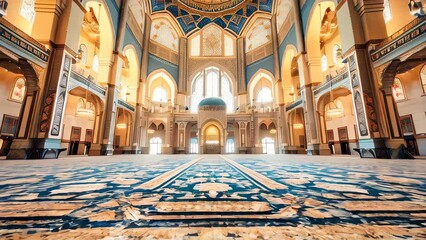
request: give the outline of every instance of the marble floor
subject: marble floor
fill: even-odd
[[[312,157],[297,155],[177,155],[170,156],[133,155],[123,155],[108,157],[82,157],[45,160],[0,161],[0,239],[216,239],[426,239],[426,160],[386,160],[360,159],[356,157]]]

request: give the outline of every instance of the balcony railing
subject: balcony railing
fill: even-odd
[[[299,98],[295,100],[295,101],[291,103],[287,106],[286,107],[286,112],[290,111],[298,107],[302,106],[303,102],[303,98],[302,100],[299,96]]]
[[[98,93],[104,96],[106,95],[106,88],[100,86],[93,81],[92,81],[77,73],[73,71],[71,73],[71,78],[75,80],[91,91]]]
[[[342,68],[340,72],[335,76],[331,78],[330,78],[326,81],[315,87],[314,87],[313,91],[314,95],[317,95],[324,91],[329,90],[333,86],[337,87],[341,85],[340,83],[346,80],[348,80],[349,75],[347,70],[346,68]]]

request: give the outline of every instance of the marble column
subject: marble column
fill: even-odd
[[[136,106],[135,123],[132,147],[132,154],[148,153],[149,149],[148,146],[145,146],[144,139],[146,138],[147,134],[146,118],[147,118],[146,113],[147,113],[144,109],[145,98],[145,94],[147,85],[147,78],[149,55],[149,47],[151,24],[151,20],[147,13],[145,16],[144,30],[143,43],[143,52],[141,61],[140,78],[138,88],[137,101]]]
[[[119,91],[117,87],[120,85],[121,77],[122,63],[123,65],[122,53],[124,38],[129,11],[129,6],[130,0],[123,0],[121,5],[120,12],[120,20],[115,44],[112,63],[111,70],[108,81],[108,87],[106,97],[106,101],[104,118],[104,122],[102,139],[100,153],[103,155],[113,155],[113,145],[115,130],[117,114],[117,105],[118,101]]]
[[[238,94],[247,92],[246,79],[246,71],[245,66],[246,68],[245,51],[245,39],[242,37],[238,38],[237,39],[237,76],[238,90]]]

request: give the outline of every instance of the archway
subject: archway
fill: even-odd
[[[274,106],[274,103],[278,102],[279,100],[275,98],[274,79],[273,75],[269,72],[265,70],[261,69],[252,77],[248,84],[249,93],[248,98],[249,96],[249,102],[255,107],[256,111],[261,112],[271,112]]]
[[[203,133],[204,137],[204,143],[205,149],[204,153],[209,154],[220,154],[221,152],[221,143],[220,145],[221,139],[221,132],[219,128],[214,124],[209,124],[205,129]]]
[[[101,122],[104,104],[100,98],[94,94],[89,91],[91,90],[81,87],[77,87],[69,90],[63,121],[63,132],[61,142],[61,146],[68,149],[68,155],[86,155],[90,154],[90,150],[93,143],[98,144],[99,142],[99,133],[101,130]]]
[[[177,91],[177,86],[175,81],[171,75],[165,70],[161,69],[153,72],[148,76],[148,87],[147,92],[148,98],[144,100],[153,112],[165,112],[170,111],[173,107],[175,103]]]
[[[117,111],[116,124],[114,134],[114,154],[120,154],[124,153],[124,148],[129,147],[131,146],[132,132],[133,122],[133,118],[132,113],[118,106]]]
[[[282,61],[282,69],[281,73],[282,79],[282,85],[284,93],[283,95],[284,99],[284,103],[288,104],[289,103],[293,102],[300,97],[300,83],[298,67],[297,58],[297,50],[295,46],[291,45],[287,45],[284,53],[284,57]]]
[[[165,124],[162,120],[155,119],[150,122],[148,126],[148,133],[149,149],[149,153],[152,154],[161,154],[163,151],[163,145],[165,141],[166,137],[166,129]]]
[[[385,112],[387,116],[390,135],[394,142],[398,144],[404,143],[412,154],[426,156],[426,140],[421,136],[426,133],[426,128],[424,122],[426,119],[426,100],[424,96],[426,93],[426,66],[425,61],[426,49],[424,46],[421,50],[412,52],[410,56],[402,61],[402,59],[394,59],[383,72],[382,77],[382,88],[380,89],[383,94]],[[398,147],[396,144],[394,147]]]
[[[139,63],[135,48],[131,45],[127,45],[123,50],[124,60],[123,67],[122,65],[121,79],[119,87],[120,94],[119,95],[121,99],[135,106],[137,101],[137,91],[139,83]]]
[[[357,147],[358,135],[357,133],[356,120],[353,103],[352,94],[350,90],[346,88],[341,87],[332,90],[321,97],[318,101],[318,113],[320,121],[321,137],[321,142],[328,144],[331,154],[344,154],[349,155],[355,153],[352,149]]]
[[[308,54],[310,75],[312,82],[322,82],[335,76],[341,72],[346,70],[345,66],[342,62],[341,40],[338,26],[338,22],[334,1],[321,1],[317,0],[312,9],[311,12],[307,29],[306,40],[306,49]]]
[[[234,89],[232,81],[228,74],[224,71],[214,66],[210,66],[199,72],[195,75],[192,81],[191,88],[190,105],[190,109],[192,113],[197,113],[199,104],[204,98],[213,97],[221,98],[226,104],[226,109],[229,114],[235,112]]]
[[[260,142],[262,146],[262,153],[267,154],[274,154],[276,153],[277,145],[277,129],[275,124],[271,119],[267,119],[262,121],[259,126],[259,136]]]
[[[305,150],[307,146],[305,131],[305,124],[303,108],[300,107],[293,110],[289,113],[289,123],[290,142],[290,146],[296,149],[291,150],[295,153],[306,153]]]

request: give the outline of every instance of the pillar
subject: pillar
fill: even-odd
[[[246,72],[245,66],[246,68],[245,53],[245,39],[242,37],[238,38],[237,39],[237,74],[238,90],[238,94],[247,92],[246,79]]]
[[[103,135],[101,145],[101,155],[113,155],[113,145],[115,129],[117,114],[117,105],[119,92],[117,87],[120,83],[121,71],[123,62],[122,55],[122,51],[124,38],[128,16],[129,10],[129,0],[123,0],[121,5],[120,12],[120,20],[115,44],[112,63],[111,70],[108,81],[108,87],[106,97],[106,101],[104,118]]]
[[[146,113],[144,110],[145,96],[147,85],[148,65],[149,57],[149,47],[151,24],[151,20],[147,14],[145,14],[144,32],[143,41],[143,50],[141,62],[140,77],[138,88],[138,93],[137,98],[135,120],[134,132],[132,140],[132,149],[131,153],[135,154],[148,153],[149,149],[146,145],[144,139],[146,139],[148,126],[146,126],[146,122],[147,118]]]

